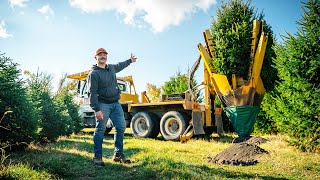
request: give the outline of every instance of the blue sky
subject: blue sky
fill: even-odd
[[[131,52],[137,56],[137,62],[133,64],[118,74],[120,76],[133,75],[138,93],[146,89],[146,83],[151,83],[160,86],[179,70],[184,73],[191,67],[198,56],[197,44],[204,42],[202,34],[203,30],[210,28],[212,17],[216,17],[216,10],[220,5],[222,1],[207,0],[86,0],[0,0],[0,52],[11,58],[20,65],[20,69],[36,72],[37,68],[43,71],[54,75],[54,87],[63,73],[74,73],[87,70],[95,63],[93,56],[96,49],[102,47],[108,51],[108,63],[115,63],[128,59]],[[256,6],[259,13],[263,10],[266,20],[272,27],[278,41],[280,40],[280,34],[284,35],[286,32],[295,33],[297,26],[295,22],[302,16],[301,4],[299,0],[252,0],[251,4]]]

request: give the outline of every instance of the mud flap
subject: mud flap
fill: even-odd
[[[202,119],[202,113],[200,112],[192,112],[192,120],[194,132],[195,135],[205,134],[205,132],[203,128]]]

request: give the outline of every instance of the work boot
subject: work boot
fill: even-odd
[[[102,162],[102,157],[94,157],[93,159],[93,163],[98,166],[104,166],[105,165],[103,161]]]
[[[114,153],[113,158],[112,157],[113,162],[117,162],[129,164],[132,162],[128,159],[126,159],[123,153]]]

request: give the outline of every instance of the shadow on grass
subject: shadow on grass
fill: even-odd
[[[23,152],[16,153],[11,156],[11,164],[27,163],[37,171],[45,171],[59,178],[68,179],[210,179],[233,178],[242,178],[246,179],[250,178],[271,179],[284,179],[270,176],[261,176],[254,174],[250,174],[225,170],[222,168],[213,168],[203,165],[199,165],[189,164],[173,160],[172,157],[151,156],[147,155],[143,156],[139,159],[132,159],[133,163],[129,165],[114,163],[110,160],[113,153],[113,148],[104,148],[104,155],[106,155],[104,159],[105,163],[105,167],[98,167],[93,165],[91,155],[86,154],[93,154],[93,146],[91,143],[74,141],[66,139],[40,149],[29,149]],[[141,151],[145,151],[144,149],[136,148],[126,148],[125,152],[128,158],[132,158],[133,156]],[[78,151],[82,151],[85,155],[80,155]],[[77,140],[82,138],[73,138]],[[77,151],[73,151],[72,149],[76,149]]]
[[[235,138],[231,135],[216,136],[202,135],[195,135],[190,139],[201,140],[211,142],[216,142],[229,143],[233,143],[233,141],[237,138]],[[154,139],[161,141],[168,141],[166,140],[165,140],[163,136],[160,134]]]
[[[211,134],[213,135],[208,136],[210,135],[201,135],[193,137],[196,139],[200,139],[211,142],[213,141],[214,142],[231,143],[236,139],[236,138],[231,135],[226,134],[222,136],[217,136],[219,135]]]
[[[47,172],[51,174],[55,177],[67,179],[114,179],[118,178],[122,179],[127,177],[122,175],[124,174],[130,173],[130,167],[120,164],[116,164],[111,161],[111,158],[113,154],[113,148],[103,148],[104,159],[106,166],[101,168],[96,166],[92,164],[93,150],[93,144],[86,142],[81,142],[75,141],[71,139],[65,139],[55,143],[53,143],[47,146],[42,146],[37,149],[29,149],[11,154],[11,155],[6,162],[6,164],[17,165],[21,163],[25,164],[29,164],[35,171],[39,172],[43,171]],[[125,151],[128,158],[137,153],[141,150],[137,148],[126,148]],[[9,179],[14,177],[6,176],[8,177],[3,177]],[[79,151],[82,154],[86,154],[80,156]],[[109,142],[103,144],[110,144]],[[23,179],[23,172],[21,177]],[[80,137],[75,139],[81,139]]]
[[[222,168],[210,168],[204,165],[196,165],[188,164],[180,162],[177,162],[171,159],[165,158],[155,159],[148,158],[139,166],[135,167],[138,171],[143,172],[149,172],[147,171],[153,172],[157,174],[157,179],[212,179],[231,178],[238,179],[242,178],[243,179],[250,179],[248,178],[257,179],[257,178],[264,179],[279,179],[283,180],[287,178],[279,178],[271,176],[265,176],[254,174],[250,174],[225,170]],[[160,166],[152,166],[155,164]],[[137,177],[132,177],[135,178]]]
[[[94,131],[95,128],[90,128],[90,130],[88,131],[83,131],[77,134],[80,135],[93,135]],[[114,134],[115,128],[113,128],[109,133],[104,135],[105,137],[108,136],[113,136]],[[125,136],[129,136],[131,137],[133,136],[131,132],[127,130],[128,129],[130,128],[127,128],[125,132],[124,134]]]
[[[113,137],[114,135],[114,131],[112,131],[106,135],[103,136],[107,137]],[[133,137],[133,134],[129,132],[125,132],[124,135],[126,137]]]
[[[37,171],[45,171],[51,174],[55,177],[66,179],[210,179],[233,178],[239,179],[240,178],[247,179],[251,178],[268,179],[285,179],[271,176],[260,176],[255,174],[251,174],[227,171],[221,168],[210,168],[206,166],[188,164],[180,162],[177,162],[169,158],[162,158],[148,157],[143,160],[135,162],[131,165],[127,165],[115,163],[112,163],[110,159],[104,159],[105,163],[105,167],[98,167],[93,165],[91,158],[71,153],[54,150],[45,151],[37,150],[33,150],[28,152],[30,156],[22,161],[16,160],[12,162],[13,164],[20,163],[27,163]],[[129,157],[134,154],[139,152],[142,149],[128,149]]]
[[[114,163],[110,160],[113,153],[113,148],[104,148],[103,150],[105,166],[101,167],[94,166],[92,162],[93,150],[92,138],[88,137],[76,136],[69,139],[60,139],[58,143],[53,143],[45,147],[42,147],[38,149],[31,149],[21,152],[12,154],[10,157],[12,164],[27,163],[35,170],[39,172],[45,171],[51,174],[55,177],[66,179],[220,179],[224,178],[247,179],[251,178],[254,179],[285,179],[271,176],[264,176],[260,175],[240,172],[235,172],[216,167],[209,167],[212,165],[197,165],[183,162],[172,159],[175,157],[156,155],[150,155],[146,154],[142,156],[135,156],[139,159],[134,159],[135,155],[143,151],[145,153],[147,149],[139,148],[126,148],[125,151],[126,156],[131,159],[133,163],[129,165]],[[104,145],[109,145],[113,144],[113,136],[106,136],[105,138]],[[227,138],[221,142],[229,142],[227,141],[233,137],[225,137]],[[161,135],[156,138],[161,140]]]

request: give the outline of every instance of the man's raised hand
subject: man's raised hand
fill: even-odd
[[[132,62],[136,62],[136,58],[137,59],[131,52],[131,60]]]

